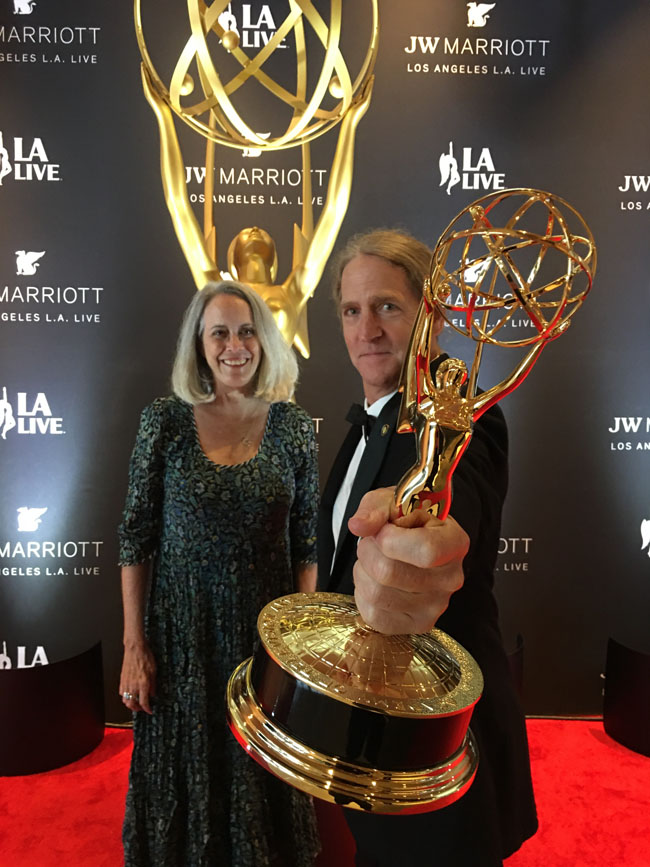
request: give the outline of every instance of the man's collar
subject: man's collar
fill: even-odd
[[[364,402],[364,407],[368,414],[373,416],[378,417],[384,407],[393,396],[397,393],[398,389],[396,389],[391,392],[380,397],[371,404],[368,404],[367,398]]]

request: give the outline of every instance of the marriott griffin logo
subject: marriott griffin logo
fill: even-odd
[[[33,12],[36,5],[35,0],[13,0],[13,11],[15,15],[29,15]]]
[[[484,27],[487,23],[490,11],[495,8],[496,3],[482,3],[470,2],[466,4],[468,9],[467,18],[467,27]]]

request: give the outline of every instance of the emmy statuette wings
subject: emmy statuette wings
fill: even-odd
[[[135,29],[142,60],[142,87],[159,125],[162,184],[174,229],[198,289],[227,273],[219,265],[217,230],[214,216],[216,145],[239,150],[250,156],[299,146],[301,154],[301,225],[293,224],[293,256],[287,278],[277,281],[278,258],[273,237],[260,226],[247,226],[226,245],[228,274],[253,286],[269,306],[285,339],[308,358],[307,303],[319,283],[347,209],[351,190],[356,129],[370,102],[379,31],[377,0],[365,0],[361,10],[367,9],[367,48],[354,77],[340,46],[347,12],[359,10],[345,9],[342,0],[330,0],[327,20],[309,0],[291,0],[273,5],[276,30],[252,57],[244,51],[228,0],[215,0],[210,5],[198,0],[187,0],[186,38],[167,87],[157,72],[144,36],[143,10],[152,26],[158,17],[153,0],[134,0]],[[205,140],[203,229],[199,225],[188,196],[184,162],[174,122],[175,117]],[[314,221],[310,142],[339,125],[339,132],[331,166],[325,202],[318,218]],[[261,95],[272,105],[274,118],[287,117],[286,127],[276,132],[260,132],[251,106]],[[292,42],[295,50],[293,85],[272,74],[275,53],[287,54]],[[306,28],[311,28],[314,39],[307,39]]]

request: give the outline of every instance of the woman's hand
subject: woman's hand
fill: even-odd
[[[311,593],[316,590],[317,578],[317,564],[301,564],[297,567],[296,574],[296,584],[299,592],[307,593]]]
[[[146,640],[131,646],[125,646],[119,689],[122,700],[126,707],[133,711],[143,711],[152,715],[151,698],[155,695],[156,665],[153,655]]]

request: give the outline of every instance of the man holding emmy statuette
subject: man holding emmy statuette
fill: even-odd
[[[372,867],[419,863],[452,867],[496,867],[537,830],[524,719],[501,639],[493,579],[507,479],[507,433],[504,418],[495,403],[522,383],[548,343],[565,333],[591,287],[597,252],[591,232],[578,212],[562,199],[542,191],[524,188],[495,192],[467,206],[445,229],[432,253],[411,236],[383,229],[352,238],[339,255],[334,290],[350,360],[361,376],[366,407],[354,406],[347,417],[352,425],[333,466],[323,494],[319,522],[319,585],[322,590],[354,595],[364,624],[357,625],[357,661],[346,649],[343,664],[353,681],[357,670],[366,683],[365,699],[375,692],[375,708],[393,716],[382,727],[365,725],[363,751],[376,757],[372,779],[381,781],[385,792],[351,797],[343,773],[330,772],[341,802],[355,808],[344,811],[357,844],[357,865]],[[440,655],[433,665],[441,695],[464,691],[472,723],[461,750],[451,759],[473,757],[470,771],[456,765],[456,791],[444,784],[425,797],[427,771],[406,797],[407,778],[399,769],[430,767],[427,739],[401,751],[393,722],[416,708],[425,682],[408,682],[425,636],[413,634],[402,655],[392,656],[391,645],[367,625],[386,633],[429,630],[435,625],[432,635],[442,642],[456,639],[449,658]],[[432,534],[444,528],[451,538],[463,528],[470,544],[463,562],[464,580],[438,618],[412,617],[421,585],[392,563],[392,569],[381,568],[391,554],[390,526],[373,525],[376,492],[363,496],[367,490],[395,484],[390,516],[396,524],[423,513],[436,523],[424,525]],[[483,392],[478,386],[478,373],[487,348],[517,355],[511,374]],[[442,355],[437,341],[444,324],[473,342],[475,349],[470,371],[463,360]],[[346,753],[361,766],[359,738],[350,724]],[[530,321],[529,336],[511,328],[518,316]],[[439,722],[454,718],[443,698]],[[466,655],[481,668],[467,667],[469,686],[464,683]],[[399,684],[407,702],[398,705],[393,697]],[[438,585],[439,570],[428,573],[429,587]],[[434,741],[449,730],[430,728]],[[417,737],[418,727],[402,728]]]
[[[324,490],[319,521],[319,587],[324,590],[355,594],[363,618],[385,632],[423,632],[437,625],[467,648],[482,668],[485,686],[471,721],[480,757],[476,779],[464,797],[443,809],[413,816],[386,816],[345,809],[345,816],[357,843],[357,865],[437,865],[449,867],[495,867],[537,829],[524,721],[500,637],[492,574],[500,532],[501,510],[507,487],[507,430],[501,410],[493,405],[474,427],[472,438],[454,474],[451,514],[442,524],[434,517],[423,531],[442,538],[442,549],[461,533],[467,533],[470,545],[463,563],[464,585],[440,583],[439,608],[420,606],[419,586],[401,584],[397,562],[381,584],[369,576],[381,573],[385,556],[390,550],[392,526],[386,524],[375,537],[379,525],[378,492],[361,497],[368,490],[396,484],[415,458],[414,436],[396,432],[401,397],[397,390],[431,257],[430,249],[410,236],[390,231],[377,231],[351,239],[339,256],[335,295],[350,360],[361,376],[370,428],[355,419],[337,457]],[[442,316],[433,321],[434,341],[443,329]],[[446,360],[441,354],[432,364],[431,376]],[[427,577],[439,582],[443,567]],[[444,611],[448,590],[453,592]]]
[[[232,672],[227,689],[228,720],[234,735],[252,758],[296,788],[347,809],[346,818],[357,843],[357,864],[366,867],[427,863],[441,867],[497,867],[537,830],[524,719],[501,639],[493,579],[507,479],[507,431],[496,403],[523,382],[547,344],[566,332],[591,287],[596,265],[596,244],[584,220],[569,204],[548,192],[524,188],[493,192],[463,209],[444,231],[431,255],[425,245],[402,233],[382,229],[353,238],[339,255],[335,292],[350,360],[361,376],[366,406],[354,405],[347,417],[352,424],[323,491],[319,521],[319,593],[282,596],[265,606],[258,617],[259,649]],[[477,386],[480,365],[494,350],[515,359],[508,375],[483,391]],[[438,339],[444,324],[474,344],[473,363],[441,354]],[[522,337],[521,321],[530,323]]]

